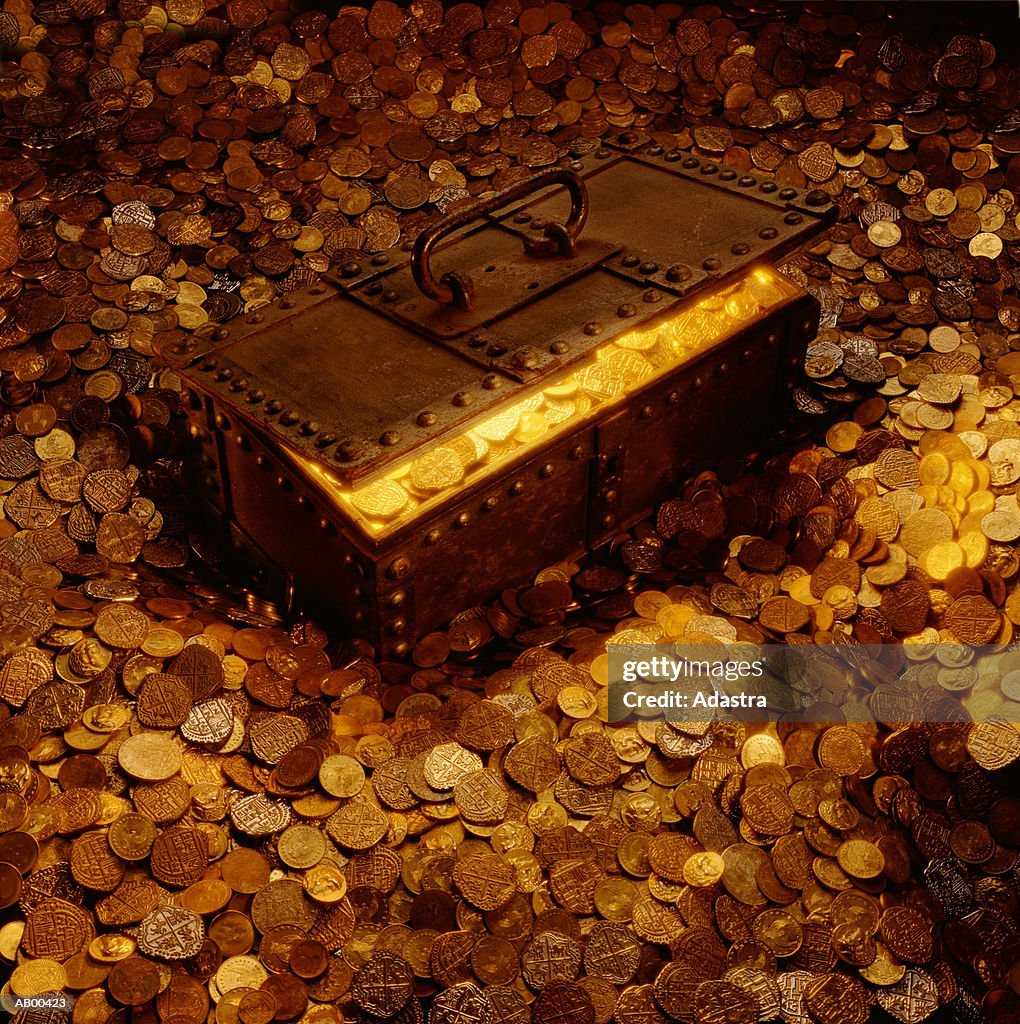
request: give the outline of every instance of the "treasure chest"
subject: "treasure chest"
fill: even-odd
[[[813,236],[835,211],[824,192],[796,190],[683,153],[652,146],[642,151],[602,151],[575,169],[552,168],[445,216],[419,235],[412,249],[398,247],[342,266],[329,279],[230,326],[226,342],[182,371],[193,436],[202,444],[202,490],[236,550],[244,551],[277,595],[297,595],[316,615],[397,655],[451,616],[549,564],[597,547],[650,511],[683,478],[734,450],[761,448],[789,409],[793,376],[818,325],[816,301],[775,270],[776,258]]]

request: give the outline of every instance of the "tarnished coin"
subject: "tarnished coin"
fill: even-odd
[[[196,955],[201,950],[205,935],[202,919],[196,914],[183,908],[163,907],[155,909],[143,919],[138,928],[138,949],[151,956],[167,960],[183,960]]]
[[[389,1018],[398,1013],[407,1003],[413,992],[414,975],[407,962],[393,953],[377,952],[355,973],[351,990],[354,1001],[361,1009],[380,1017]]]

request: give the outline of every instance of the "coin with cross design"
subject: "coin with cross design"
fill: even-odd
[[[503,858],[495,854],[478,854],[458,860],[454,867],[453,876],[456,885],[467,900],[481,910],[495,910],[505,905],[512,897],[516,888],[513,869]]]
[[[494,1018],[493,1007],[485,993],[475,984],[469,982],[452,986],[440,992],[433,1000],[431,1019],[436,1024],[493,1024]]]
[[[378,951],[372,955],[355,974],[350,991],[355,1002],[361,1009],[378,1017],[392,1017],[406,1005],[413,992],[414,972],[406,961],[392,952]]]
[[[918,1024],[926,1019],[938,1009],[939,1003],[938,989],[934,980],[927,972],[915,968],[911,968],[906,971],[901,979],[892,985],[879,988],[876,993],[878,1004],[887,1012],[904,1024]]]
[[[537,936],[522,953],[521,959],[522,973],[529,987],[538,991],[555,979],[573,981],[579,974],[582,956],[580,947],[575,941],[557,932],[549,931]]]
[[[342,847],[353,850],[367,850],[381,840],[389,827],[389,819],[383,810],[363,797],[357,797],[350,800],[327,820],[326,829],[330,836]]]
[[[181,907],[163,906],[151,911],[140,923],[137,934],[138,948],[148,955],[171,961],[183,960],[196,955],[201,949],[206,934],[202,920],[198,914]]]

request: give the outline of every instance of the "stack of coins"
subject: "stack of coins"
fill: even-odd
[[[934,7],[927,37],[892,5],[662,5],[387,2],[328,13],[266,2],[9,0],[0,16],[5,63],[0,171],[0,492],[0,953],[10,974],[0,995],[21,1024],[98,1024],[138,1019],[179,1024],[515,1021],[843,1024],[881,1013],[914,1024],[941,1012],[962,1021],[1016,1015],[1017,712],[1020,664],[1009,646],[1020,617],[1017,243],[1020,148],[1015,70],[998,59],[994,41],[947,27],[955,12]],[[534,172],[646,141],[826,191],[840,205],[840,224],[782,270],[821,299],[823,319],[796,403],[828,418],[812,439],[778,456],[703,473],[595,560],[554,566],[418,642],[408,662],[379,662],[364,645],[336,645],[311,622],[285,623],[253,595],[240,599],[194,570],[209,546],[189,532],[175,366],[222,342],[232,316],[252,318],[327,271],[410,240],[428,219]],[[912,663],[919,686],[891,694],[883,663],[833,662],[824,679],[833,722],[609,724],[605,711],[608,643],[657,642],[884,645]],[[931,712],[950,696],[977,722]],[[998,645],[980,666],[968,659],[973,644]]]

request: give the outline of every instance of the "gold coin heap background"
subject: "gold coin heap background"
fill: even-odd
[[[1020,983],[1016,921],[1020,802],[1014,794],[1020,662],[1012,651],[1020,529],[1020,299],[1017,294],[1020,76],[987,38],[952,28],[956,5],[665,5],[379,2],[330,14],[257,0],[9,0],[0,14],[0,401],[0,620],[0,956],[6,964],[3,1003],[62,991],[74,1009],[19,1009],[18,1024],[360,1022],[651,1024],[895,1020],[1014,1018]],[[410,239],[429,218],[544,167],[589,159],[608,139],[654,144],[827,191],[840,206],[840,224],[783,269],[821,298],[824,316],[796,401],[805,413],[841,413],[784,456],[702,475],[592,565],[558,565],[420,641],[408,663],[379,663],[363,644],[336,645],[310,622],[282,624],[254,598],[242,604],[194,570],[208,546],[188,533],[176,366],[222,341],[224,325],[313,282],[326,270]],[[930,658],[913,698],[927,706],[960,693],[979,722],[917,723],[871,693],[883,674],[848,665],[826,683],[874,711],[874,722],[757,727],[735,722],[611,726],[598,717],[608,639],[637,641],[784,640],[833,646],[877,643]],[[962,644],[1003,644],[979,673]]]

